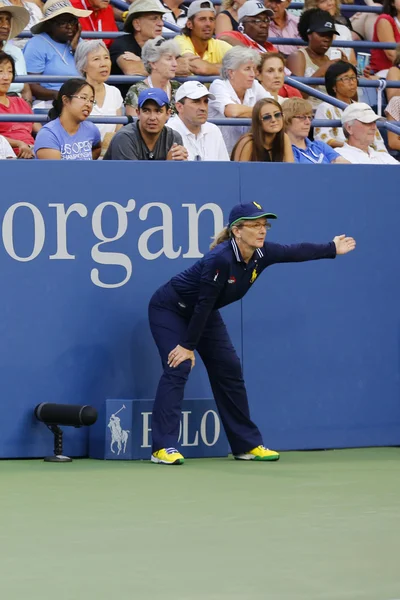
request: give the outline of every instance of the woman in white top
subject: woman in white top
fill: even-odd
[[[209,101],[209,118],[251,118],[253,105],[262,98],[272,98],[271,94],[263,88],[256,79],[257,69],[260,62],[260,54],[255,50],[241,46],[235,46],[224,55],[222,62],[221,73],[222,79],[215,79],[210,86],[210,91],[216,98]],[[249,126],[220,126],[221,131],[229,154],[240,137],[249,130]]]
[[[43,12],[36,3],[30,1],[22,0],[3,0],[3,4],[7,6],[17,6],[25,8],[29,14],[29,21],[27,26],[22,31],[30,31],[30,28],[42,20],[43,16]],[[19,47],[17,48],[23,49],[29,38],[15,38],[13,41],[13,45]]]
[[[325,83],[328,94],[347,104],[357,101],[357,89],[358,81],[356,68],[350,63],[346,61],[337,61],[328,68],[325,75]],[[346,140],[342,127],[316,127],[314,130],[314,139],[325,142],[333,148],[337,148],[342,147]],[[319,105],[315,114],[315,119],[341,120],[343,111],[342,109],[333,106],[327,102],[324,102]],[[378,129],[376,129],[375,140],[372,146],[373,150],[387,152],[384,142]]]
[[[123,100],[122,96],[118,88],[105,83],[110,76],[111,68],[111,63],[109,51],[103,41],[99,40],[90,40],[79,44],[75,53],[75,59],[76,67],[89,84],[93,86],[95,92],[96,104],[92,107],[91,116],[122,116]],[[96,124],[100,131],[102,143],[102,154],[104,154],[114,133],[122,127],[122,125],[108,124]]]
[[[305,10],[316,8],[327,11],[335,20],[335,28],[337,32],[334,38],[335,41],[352,41],[353,37],[350,28],[344,24],[345,19],[341,15],[340,10],[341,0],[305,0]],[[355,65],[357,61],[354,49],[350,48],[330,48],[327,54],[330,59],[337,58],[331,53],[336,49],[341,50],[348,60]]]

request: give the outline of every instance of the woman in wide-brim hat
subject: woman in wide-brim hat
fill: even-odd
[[[75,50],[80,40],[80,27],[78,17],[88,17],[92,11],[82,10],[74,8],[68,0],[47,0],[44,6],[44,18],[30,29],[34,36],[27,44],[24,52],[28,73],[38,75],[53,75],[71,77],[79,77],[75,65],[74,56]],[[31,84],[32,92],[36,99],[34,105],[38,108],[48,108],[57,95],[62,83],[44,83]]]
[[[39,6],[39,3],[32,0],[2,0],[4,4],[8,6],[12,6],[25,8],[29,14],[29,20],[28,24],[24,27],[23,32],[29,32],[31,28],[40,21],[43,17],[42,6]],[[21,49],[23,49],[29,39],[26,37],[20,38],[14,38],[13,44],[17,46]]]
[[[4,51],[14,59],[16,75],[27,75],[25,60],[21,50],[12,43],[9,41],[14,38],[22,32],[29,22],[29,14],[26,8],[6,5],[2,0],[0,0],[0,51]],[[28,84],[17,83],[13,83],[10,88],[9,92],[15,94],[21,95],[27,102],[32,102],[32,96],[30,88]]]

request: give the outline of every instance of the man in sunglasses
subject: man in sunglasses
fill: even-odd
[[[274,11],[269,8],[266,8],[263,2],[255,0],[248,0],[238,9],[239,24],[238,31],[231,31],[222,33],[219,37],[219,39],[227,42],[233,46],[240,45],[249,47],[262,53],[269,52],[277,52],[276,47],[267,41],[269,30],[269,24],[271,19],[274,15]]]

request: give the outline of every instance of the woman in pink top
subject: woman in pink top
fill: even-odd
[[[15,76],[15,67],[13,58],[4,52],[0,52],[0,114],[34,114],[28,103],[23,99],[17,96],[7,96],[11,84]],[[41,125],[24,122],[0,122],[0,135],[3,135],[10,144],[18,158],[27,159],[34,158],[33,148],[34,140],[32,136],[32,131],[38,131]]]
[[[400,42],[400,0],[384,0],[382,9],[382,13],[378,18],[375,24],[373,39],[374,42]],[[386,72],[382,73],[380,71],[386,71],[392,67],[393,62],[395,55],[395,50],[385,49],[372,49],[370,65],[372,70],[382,76],[386,76]]]

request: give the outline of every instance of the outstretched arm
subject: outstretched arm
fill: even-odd
[[[356,243],[353,238],[342,235],[335,237],[332,242],[325,244],[320,244],[304,243],[288,245],[283,245],[267,242],[264,244],[265,258],[267,266],[275,263],[298,262],[331,258],[335,258],[337,254],[346,254],[355,248]]]

